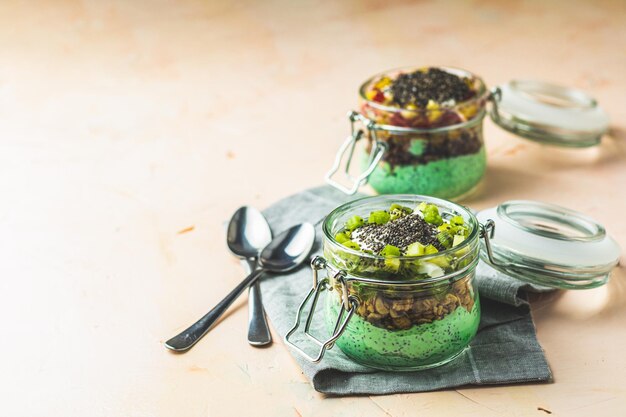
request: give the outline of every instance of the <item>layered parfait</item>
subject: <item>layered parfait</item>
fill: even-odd
[[[477,331],[480,315],[479,298],[473,287],[474,269],[477,261],[478,241],[475,223],[454,212],[442,210],[435,204],[423,202],[414,207],[394,203],[386,209],[375,210],[366,215],[352,214],[325,244],[324,256],[334,266],[359,279],[348,281],[349,293],[358,299],[358,306],[341,337],[336,342],[343,352],[356,361],[379,369],[420,369],[439,365],[453,359],[465,349]],[[331,331],[341,307],[340,283],[333,281],[333,291],[327,298],[326,321]]]
[[[416,69],[386,72],[367,81],[360,89],[361,101],[360,112],[381,127],[377,132],[377,138],[387,143],[387,150],[382,160],[369,178],[370,185],[381,194],[415,193],[445,198],[458,197],[472,190],[484,175],[486,160],[482,134],[482,120],[485,114],[485,105],[488,94],[481,79],[467,72],[448,68],[425,67]],[[373,142],[371,136],[368,147],[369,153]],[[362,162],[367,164],[367,157]]]

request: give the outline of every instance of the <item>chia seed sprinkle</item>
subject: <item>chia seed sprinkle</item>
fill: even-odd
[[[430,68],[425,72],[418,70],[412,73],[400,74],[393,82],[391,89],[393,96],[393,102],[403,107],[409,104],[413,104],[422,107],[426,106],[430,100],[440,103],[449,102],[462,102],[472,97],[473,93],[463,78],[437,68]]]
[[[387,245],[392,245],[398,247],[401,251],[405,251],[408,246],[413,243],[418,242],[425,246],[430,244],[436,247],[439,251],[446,250],[436,238],[438,231],[436,227],[426,222],[419,214],[412,213],[388,222],[382,225],[376,224],[367,224],[353,232],[352,240],[358,244],[361,248],[370,250],[377,254]]]

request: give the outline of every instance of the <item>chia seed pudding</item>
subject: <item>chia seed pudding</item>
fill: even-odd
[[[448,68],[425,67],[414,69],[389,71],[375,77],[365,83],[361,88],[361,100],[360,113],[384,129],[377,130],[377,139],[386,143],[388,149],[368,180],[370,184],[377,192],[386,194],[409,193],[428,195],[444,198],[456,198],[471,191],[483,177],[486,166],[486,156],[483,144],[482,123],[488,93],[481,79],[467,72]],[[369,153],[375,143],[368,130],[368,145],[361,164],[367,165]]]
[[[394,370],[410,370],[428,368],[446,363],[462,353],[476,333],[480,318],[480,305],[478,295],[473,285],[474,271],[478,258],[478,236],[476,220],[471,213],[452,203],[436,199],[418,200],[416,196],[381,196],[350,203],[335,210],[325,222],[324,258],[335,267],[356,278],[346,280],[347,292],[358,300],[358,306],[342,334],[335,343],[343,352],[355,361],[374,368]],[[327,294],[325,315],[327,326],[332,333],[342,305],[342,283],[329,276],[332,290]]]

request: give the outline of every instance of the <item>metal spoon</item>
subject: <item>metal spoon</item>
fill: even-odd
[[[227,244],[231,252],[236,256],[240,258],[246,274],[251,274],[256,268],[258,254],[271,240],[271,229],[265,217],[255,208],[249,206],[245,206],[238,209],[233,215],[229,223],[227,233]],[[263,307],[259,281],[249,287],[248,300],[249,317],[248,326],[248,342],[253,346],[263,346],[268,344],[272,341]]]
[[[169,340],[164,345],[169,349],[180,352],[188,351],[200,338],[204,336],[234,301],[248,286],[252,284],[265,272],[285,272],[293,269],[306,259],[312,248],[315,237],[314,227],[309,222],[294,226],[283,232],[273,239],[261,252],[257,269],[233,289],[227,296],[202,318],[183,332]]]

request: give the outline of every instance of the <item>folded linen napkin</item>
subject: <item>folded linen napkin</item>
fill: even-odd
[[[551,381],[552,377],[542,349],[537,340],[528,304],[524,297],[526,290],[545,291],[549,289],[531,285],[505,275],[481,262],[477,268],[476,283],[481,299],[482,315],[478,332],[469,349],[460,357],[448,364],[432,369],[407,372],[380,371],[354,363],[336,347],[327,351],[322,361],[316,365],[295,352],[291,352],[316,391],[336,395],[383,394],[429,391],[467,385],[478,385]],[[274,233],[278,233],[297,223],[308,222],[315,224],[317,233],[313,253],[320,254],[322,241],[321,224],[324,216],[339,205],[359,197],[345,195],[328,186],[322,186],[293,195],[278,202],[264,211]],[[298,307],[312,285],[311,270],[306,264],[288,274],[267,276],[261,283],[266,312],[276,331],[283,337],[293,325]],[[293,339],[300,345],[309,347],[308,351],[314,352],[318,347],[302,335],[301,327]],[[322,317],[316,315],[312,327],[313,334],[327,334]]]

